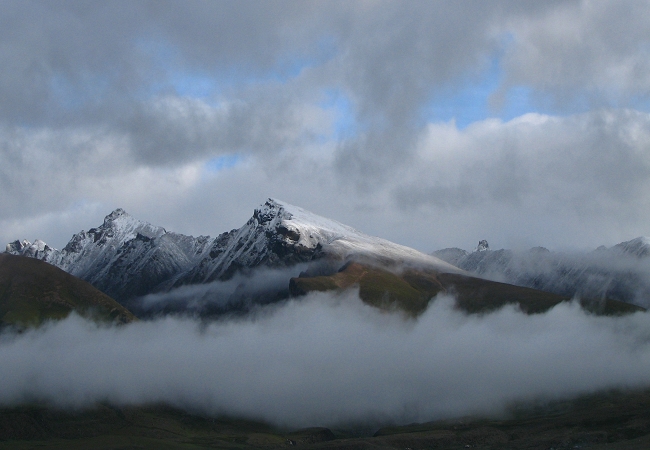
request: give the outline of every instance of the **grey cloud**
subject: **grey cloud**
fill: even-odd
[[[81,130],[103,128],[130,143],[129,150],[139,165],[167,165],[234,150],[245,151],[282,148],[286,134],[282,133],[294,102],[281,101],[271,85],[271,100],[267,94],[246,99],[247,82],[284,70],[278,61],[308,53],[313,37],[299,37],[307,31],[315,33],[314,26],[306,27],[301,24],[306,14],[313,15],[312,6],[300,3],[218,2],[138,2],[97,5],[91,3],[63,1],[30,5],[20,2],[4,2],[3,17],[7,23],[0,33],[0,60],[5,69],[0,77],[0,89],[3,99],[0,109],[0,121],[9,128],[48,129],[62,128]],[[218,90],[230,89],[228,114],[212,111],[197,102],[177,97],[170,79],[203,73],[216,84]],[[93,150],[51,147],[45,153],[69,153],[83,159]],[[158,97],[175,99],[175,105],[154,100]]]
[[[200,154],[223,151],[261,123],[260,132],[269,133],[270,147],[281,148],[284,141],[276,141],[273,131],[305,97],[299,91],[339,87],[351,97],[359,124],[369,127],[369,140],[357,154],[366,165],[379,156],[394,165],[409,148],[407,138],[418,127],[418,111],[436,87],[482,65],[498,43],[495,30],[501,22],[500,15],[523,9],[508,2],[483,3],[467,2],[434,5],[424,2],[405,5],[392,2],[305,4],[301,2],[184,2],[150,2],[95,4],[65,1],[27,6],[21,2],[8,2],[4,5],[7,24],[1,37],[4,43],[0,56],[4,66],[0,87],[4,100],[0,108],[0,118],[9,125],[62,126],[105,125],[134,138],[133,152],[146,163],[185,160]],[[161,89],[161,94],[174,96],[170,76],[201,73],[224,89],[228,102],[248,105],[225,122],[211,123],[198,111],[189,110],[187,116],[170,125],[169,116],[158,114],[145,99]],[[302,89],[291,80],[276,85],[264,76],[289,73],[296,58],[315,66]],[[264,139],[246,140],[247,149],[265,148]],[[264,86],[248,98],[250,82]],[[525,6],[533,16],[546,9],[530,5]],[[343,148],[355,152],[360,141]]]
[[[645,30],[650,16],[650,7],[646,1],[629,0],[621,2],[611,1],[584,1],[568,3],[560,7],[547,10],[544,14],[518,16],[511,23],[515,41],[507,55],[505,65],[509,85],[514,84],[530,85],[552,96],[559,105],[570,106],[574,102],[592,102],[603,105],[628,101],[632,98],[639,96],[647,100],[650,92],[649,63],[650,40]]]
[[[650,160],[645,150],[650,140],[650,119],[647,114],[628,111],[601,111],[563,118],[529,116],[506,123],[491,121],[476,124],[463,131],[444,125],[431,127],[423,137],[419,161],[410,168],[411,174],[420,171],[413,182],[406,181],[396,189],[396,195],[401,205],[429,203],[442,207],[471,207],[479,203],[509,203],[515,206],[525,204],[539,208],[569,207],[588,216],[598,211],[625,207],[627,199],[634,197],[643,198],[650,178]]]
[[[247,320],[220,322],[202,328],[190,320],[166,319],[117,327],[99,327],[75,317],[20,335],[3,334],[0,338],[1,374],[3,382],[0,403],[8,405],[29,400],[44,400],[63,407],[87,407],[97,400],[126,405],[161,401],[210,414],[230,414],[297,427],[358,422],[405,423],[474,414],[502,415],[513,402],[564,398],[602,389],[649,386],[650,356],[647,313],[608,319],[584,314],[576,305],[560,305],[544,315],[525,316],[511,307],[485,316],[467,316],[452,309],[451,299],[439,298],[419,320],[405,320],[398,315],[387,315],[362,304],[354,293],[332,298],[322,293]]]
[[[562,118],[542,126],[504,126],[491,133],[482,123],[461,132],[461,141],[436,144],[458,152],[457,158],[422,161],[419,144],[428,127],[420,114],[438,88],[451,89],[482,73],[503,50],[504,91],[513,85],[532,85],[534,93],[569,98],[565,91],[581,85],[610,99],[596,104],[626,105],[647,92],[646,6],[636,2],[528,1],[486,2],[266,2],[114,2],[103,4],[78,1],[36,2],[3,1],[0,16],[0,98],[0,179],[3,234],[11,221],[65,210],[82,201],[110,209],[131,206],[155,217],[215,235],[230,218],[214,217],[241,214],[242,203],[224,199],[218,189],[250,202],[247,211],[271,194],[311,208],[314,204],[354,221],[355,226],[426,249],[429,230],[415,226],[417,221],[435,220],[440,228],[467,228],[465,239],[477,240],[475,228],[512,230],[513,217],[531,216],[527,229],[545,232],[551,220],[580,234],[585,221],[605,216],[599,236],[636,230],[645,219],[647,163],[642,155],[648,132],[641,114],[623,110],[614,113]],[[317,106],[328,89],[348,98],[353,132],[340,137],[323,136],[331,123],[327,117],[309,118],[308,108]],[[195,170],[209,158],[228,153],[241,153],[249,166],[217,181],[177,175],[183,170]],[[200,99],[185,97],[174,89],[173,77],[202,76],[216,84],[215,95]],[[390,229],[376,224],[378,216],[358,210],[359,203],[389,216]],[[475,224],[496,208],[509,216],[500,223]],[[177,211],[187,212],[187,203],[211,212],[190,211],[191,217],[211,223],[191,224]],[[504,35],[514,38],[504,49]],[[394,212],[395,200],[406,208]],[[226,203],[224,213],[211,213]]]
[[[28,215],[40,212],[49,212],[68,205],[80,194],[80,189],[84,187],[85,181],[92,177],[99,184],[102,178],[108,178],[129,167],[130,157],[127,146],[123,137],[99,128],[75,129],[17,129],[10,127],[0,127],[0,185],[3,189],[3,194],[0,198],[0,206],[5,220],[22,215]]]
[[[568,117],[528,116],[511,122],[485,121],[461,130],[450,124],[433,124],[417,137],[414,155],[387,173],[373,172],[377,183],[360,193],[354,183],[339,182],[337,160],[321,156],[327,149],[294,146],[289,152],[244,160],[238,167],[210,175],[199,166],[182,169],[139,171],[138,166],[129,167],[129,157],[113,157],[122,147],[100,133],[91,139],[97,146],[94,161],[44,152],[50,159],[42,159],[38,150],[25,159],[25,148],[18,145],[11,153],[14,161],[0,167],[2,178],[17,193],[1,197],[5,220],[56,211],[62,203],[73,204],[79,197],[105,204],[93,223],[82,219],[64,233],[58,245],[63,246],[72,233],[100,223],[102,217],[115,207],[123,207],[136,216],[182,233],[213,235],[243,225],[259,202],[272,195],[372,233],[426,251],[453,245],[467,247],[483,237],[500,246],[594,247],[612,244],[647,233],[650,163],[646,150],[650,139],[650,121],[647,114],[623,110],[603,111]],[[47,238],[46,232],[31,236],[5,230],[5,240]],[[364,169],[370,177],[373,167]]]
[[[293,53],[294,33],[282,33],[299,27],[294,26],[310,7],[292,3],[292,15],[282,14],[287,8],[287,3],[229,2],[210,3],[200,2],[120,2],[101,5],[78,1],[38,2],[31,4],[10,1],[3,4],[4,25],[0,37],[5,44],[0,55],[4,68],[2,81],[4,118],[30,122],[36,120],[56,121],[59,113],[66,117],[64,105],[57,105],[56,91],[51,84],[58,79],[62,84],[61,89],[74,100],[85,101],[83,94],[88,94],[91,105],[104,109],[129,107],[129,96],[146,93],[156,83],[165,82],[170,71],[190,69],[201,70],[228,69],[243,63],[243,70],[250,73],[275,67],[278,54],[286,52]],[[81,121],[87,113],[82,107],[73,118]],[[296,40],[298,46],[308,45],[304,40]],[[96,114],[103,113],[92,107]]]

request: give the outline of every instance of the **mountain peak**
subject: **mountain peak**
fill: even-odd
[[[282,202],[272,198],[268,198],[264,204],[254,210],[253,218],[263,225],[270,223],[275,219],[280,220],[290,220],[293,215],[286,210],[293,207],[287,203]]]
[[[105,217],[108,219],[113,219],[120,216],[124,215],[128,215],[124,209],[121,208],[117,208]]]
[[[106,227],[110,227],[113,223],[115,221],[123,217],[126,218],[130,218],[132,217],[128,214],[127,214],[125,210],[121,208],[117,208],[109,214],[104,218],[103,226]]]
[[[155,226],[145,221],[137,219],[130,215],[123,208],[117,208],[104,218],[104,221],[99,230],[107,230],[112,232],[115,236],[123,235],[127,240],[138,234],[138,233],[149,238],[156,238],[168,232],[163,227]],[[96,232],[98,229],[92,229],[88,232]]]
[[[489,245],[487,240],[480,240],[477,247],[475,251],[479,252],[483,252],[489,250]]]
[[[17,240],[6,245],[6,250],[4,252],[15,255],[22,255],[45,260],[49,262],[50,257],[58,251],[51,247],[41,240],[37,238],[33,243],[27,240],[21,241]]]

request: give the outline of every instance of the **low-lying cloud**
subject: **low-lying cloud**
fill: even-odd
[[[501,250],[471,253],[458,259],[447,257],[448,262],[484,278],[516,285],[529,287],[570,297],[576,296],[584,299],[599,300],[609,299],[632,303],[646,308],[650,308],[650,258],[633,253],[625,253],[622,248],[616,246],[609,249],[602,248],[591,252],[552,252],[539,247],[524,251],[520,250]],[[633,248],[634,242],[641,246],[644,241],[635,240],[625,244]],[[643,252],[642,248],[636,251]]]
[[[642,313],[616,318],[598,317],[584,313],[576,304],[561,304],[545,314],[527,316],[510,307],[482,316],[469,316],[453,309],[451,297],[438,298],[418,320],[407,320],[396,314],[386,314],[361,303],[354,291],[337,296],[320,293],[276,307],[247,319],[216,322],[204,327],[189,319],[168,318],[118,327],[101,327],[75,316],[21,335],[3,334],[0,339],[1,380],[0,404],[9,405],[38,400],[64,407],[87,407],[100,400],[120,405],[162,402],[210,414],[230,414],[296,427],[370,421],[375,423],[424,421],[468,414],[501,414],[515,401],[561,398],[613,387],[640,387],[650,385],[650,315]]]
[[[261,267],[245,272],[238,272],[230,279],[225,281],[217,280],[210,283],[202,284],[184,285],[166,292],[149,294],[134,300],[128,307],[140,317],[155,315],[159,313],[177,312],[186,315],[198,315],[203,316],[228,312],[239,311],[246,312],[261,304],[271,303],[289,296],[289,278],[298,277],[300,273],[308,269],[308,264],[298,264],[287,268],[275,268]]]

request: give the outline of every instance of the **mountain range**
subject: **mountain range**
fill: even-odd
[[[568,300],[577,292],[557,287],[575,281],[575,270],[560,269],[547,261],[549,252],[544,249],[531,250],[525,271],[518,253],[503,250],[491,251],[486,241],[480,241],[477,251],[471,253],[458,249],[446,249],[431,255],[379,238],[366,235],[350,227],[277,200],[268,199],[243,226],[215,237],[203,236],[196,237],[179,234],[134,218],[119,208],[107,215],[100,226],[76,233],[63,249],[58,250],[41,241],[15,241],[6,245],[6,253],[42,260],[88,282],[141,317],[172,312],[192,313],[206,316],[241,310],[246,311],[255,305],[272,302],[313,291],[339,290],[357,286],[363,301],[386,310],[396,307],[413,314],[421,313],[437,293],[453,293],[462,309],[472,312],[494,309],[506,303],[517,303],[526,312],[541,312],[562,301]],[[642,304],[625,295],[611,296],[609,291],[585,296],[583,303],[598,312],[622,312],[636,310],[613,300]],[[643,259],[645,247],[632,243],[607,252],[632,253]],[[623,284],[632,290],[628,273]],[[545,265],[556,269],[541,270]],[[556,276],[558,270],[565,276]],[[552,274],[545,278],[539,274]]]
[[[137,309],[134,299],[154,293],[162,293],[187,285],[202,285],[230,280],[237,275],[240,285],[242,276],[260,268],[272,269],[293,268],[291,275],[332,273],[348,260],[365,260],[387,265],[410,265],[451,272],[462,272],[455,267],[437,258],[385,240],[363,234],[352,228],[280,201],[268,199],[241,228],[220,234],[216,237],[203,236],[195,237],[172,232],[134,218],[121,209],[117,209],[106,216],[101,226],[76,233],[63,249],[58,250],[39,240],[33,242],[17,240],[6,245],[6,253],[40,259],[88,282],[121,303]],[[288,294],[288,276],[284,288]]]
[[[439,293],[454,296],[457,308],[467,313],[483,313],[514,303],[525,314],[541,313],[593,287],[599,296],[581,298],[583,308],[598,314],[624,314],[642,310],[637,305],[611,299],[615,282],[637,295],[630,300],[643,298],[631,280],[642,276],[649,260],[648,240],[639,239],[584,254],[563,254],[538,248],[523,252],[490,249],[487,241],[480,241],[476,251],[468,252],[457,248],[440,250],[432,256],[364,233],[288,204],[268,199],[242,227],[213,237],[181,235],[136,219],[120,208],[108,214],[101,226],[77,233],[60,251],[40,241],[13,241],[0,256],[0,330],[7,326],[22,331],[25,327],[65,317],[73,311],[95,320],[124,323],[143,318],[170,312],[192,313],[208,319],[212,313],[230,313],[267,303],[320,291],[333,292],[354,288],[363,302],[385,311],[397,311],[412,317],[421,314]],[[600,442],[613,443],[638,438],[647,443],[649,393],[645,391],[615,395],[610,392],[570,402],[520,408],[511,420],[468,419],[386,427],[374,431],[374,437],[356,438],[358,431],[311,428],[289,432],[238,418],[197,416],[162,405],[120,407],[103,402],[85,411],[54,410],[41,403],[0,408],[0,442],[24,449],[23,441],[60,448],[114,447],[117,441],[140,448],[253,447],[275,448],[298,445],[319,448],[410,448],[414,446],[444,448],[495,448],[506,442],[511,448],[575,448],[596,434]],[[606,291],[595,289],[609,279]]]

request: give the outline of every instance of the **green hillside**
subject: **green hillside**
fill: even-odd
[[[36,259],[0,253],[0,326],[15,326],[19,327],[36,326],[47,320],[64,318],[72,311],[96,320],[126,323],[137,320],[133,314],[114,300],[101,292],[88,283],[73,276],[56,267]]]
[[[560,302],[571,300],[570,298],[538,290],[458,274],[438,273],[431,271],[408,269],[401,271],[392,271],[382,268],[354,262],[345,265],[335,275],[291,278],[290,289],[292,295],[302,295],[314,291],[341,290],[357,286],[361,299],[366,303],[382,309],[400,309],[412,315],[417,315],[425,310],[429,301],[439,293],[447,293],[456,297],[458,308],[469,313],[482,313],[497,309],[507,304],[516,304],[525,312],[529,314],[545,312]],[[610,300],[594,301],[586,299],[581,301],[584,308],[594,313],[608,315],[629,313],[642,310],[640,307],[619,301]]]

